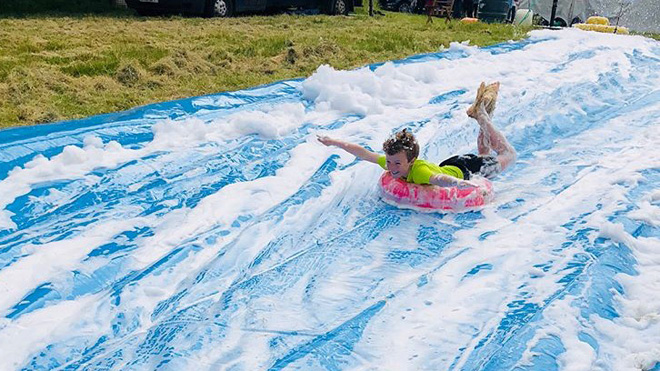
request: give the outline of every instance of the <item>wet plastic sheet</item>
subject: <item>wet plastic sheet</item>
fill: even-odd
[[[456,45],[446,51],[353,71],[321,71],[308,79],[287,81],[247,90],[167,102],[81,120],[0,131],[0,202],[4,206],[0,234],[0,368],[42,369],[449,369],[472,370],[594,368],[617,370],[636,365],[657,370],[658,323],[652,319],[657,307],[658,209],[658,122],[660,118],[660,47],[651,39],[596,36],[568,32],[537,32],[526,41],[480,49]],[[375,149],[390,132],[407,126],[417,133],[429,159],[475,149],[476,127],[463,115],[481,79],[503,82],[495,121],[519,152],[518,165],[495,181],[497,199],[481,211],[453,214],[423,214],[390,206],[378,198],[378,168],[316,143],[313,134],[322,133],[352,140]],[[365,93],[346,100],[345,91]]]

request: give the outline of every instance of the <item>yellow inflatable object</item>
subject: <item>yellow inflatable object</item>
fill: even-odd
[[[466,18],[462,18],[461,21],[463,23],[477,23],[478,21],[478,19],[477,18],[473,18],[465,17]]]
[[[597,16],[592,16],[587,19],[586,24],[595,25],[609,25],[609,19],[605,17]]]
[[[579,23],[581,24],[575,24],[571,27],[577,28],[582,30],[602,32],[605,33],[614,33],[615,29],[617,34],[629,34],[628,28],[621,26],[616,27],[611,25],[595,24],[585,24]]]

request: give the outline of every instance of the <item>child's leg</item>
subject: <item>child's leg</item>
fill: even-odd
[[[468,116],[477,120],[478,113],[480,104],[485,106],[485,103],[483,101],[484,95],[486,91],[487,87],[483,81],[478,88],[476,97],[474,103],[468,108],[466,112]],[[490,137],[485,134],[483,129],[480,124],[480,128],[477,140],[478,154],[481,156],[486,156],[491,154],[492,150],[490,142]]]
[[[478,137],[477,140],[478,154],[481,156],[485,156],[490,155],[490,154],[492,150],[489,142],[483,131],[480,126]]]
[[[478,106],[477,114],[475,118],[480,126],[480,134],[477,140],[478,142],[479,154],[482,155],[482,151],[490,153],[491,148],[497,153],[497,158],[503,170],[515,162],[517,155],[515,150],[507,140],[505,136],[494,127],[490,117],[486,111],[484,104],[483,103]]]

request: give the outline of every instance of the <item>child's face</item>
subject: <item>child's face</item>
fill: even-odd
[[[401,151],[393,155],[386,154],[386,164],[388,169],[393,177],[398,178],[406,178],[410,170],[411,166],[414,161],[408,161],[405,151]]]

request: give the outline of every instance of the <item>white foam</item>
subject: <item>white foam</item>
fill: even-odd
[[[104,147],[99,147],[98,140],[89,139],[83,148],[71,145],[65,147],[61,153],[49,159],[41,155],[37,156],[22,167],[17,167],[10,171],[5,179],[0,182],[0,208],[5,209],[0,211],[0,229],[15,229],[16,225],[10,219],[13,214],[5,208],[19,196],[28,193],[33,185],[43,182],[50,182],[81,178],[87,176],[92,170],[100,168],[113,168],[120,164],[136,157],[140,151],[123,148],[119,143],[113,141],[108,143]]]
[[[643,201],[638,204],[638,209],[632,211],[628,213],[628,217],[635,220],[639,220],[644,222],[649,225],[655,227],[660,227],[660,207],[654,205],[647,201]]]
[[[1,360],[0,369],[8,370],[21,368],[26,360],[38,350],[43,349],[51,344],[52,339],[68,336],[81,336],[85,333],[71,334],[71,323],[88,333],[93,332],[99,332],[107,329],[107,318],[97,316],[106,313],[97,311],[101,295],[90,295],[73,301],[63,301],[54,306],[27,315],[7,323],[0,323],[0,341],[3,345],[0,349]]]
[[[27,290],[36,287],[61,273],[73,270],[92,249],[107,241],[116,234],[141,224],[141,220],[137,218],[123,221],[113,221],[98,223],[74,238],[62,240],[36,245],[31,244],[22,246],[22,252],[28,256],[0,271],[0,313],[4,313],[19,301],[24,295],[28,294]],[[21,281],[21,285],[12,284]]]

